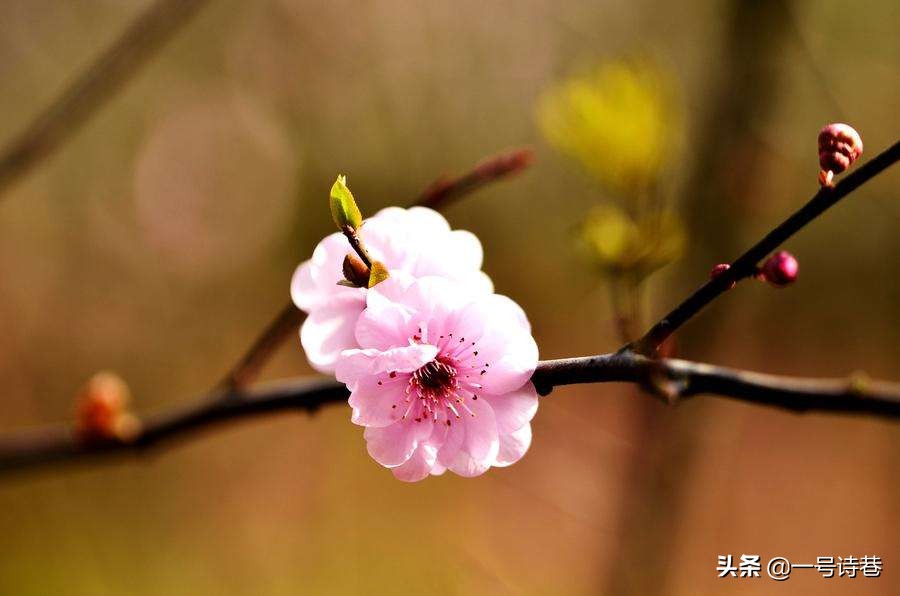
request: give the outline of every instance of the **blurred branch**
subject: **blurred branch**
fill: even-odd
[[[527,148],[519,148],[489,157],[480,162],[468,172],[456,178],[440,178],[430,185],[416,200],[415,205],[429,207],[433,209],[440,209],[448,203],[476,190],[482,186],[523,170],[532,164],[534,157],[533,149]]]
[[[166,42],[206,4],[208,0],[158,0],[136,18],[114,43],[110,46],[91,64],[16,138],[0,151],[0,194],[8,189],[10,185],[59,147],[97,112]]]
[[[295,337],[299,327],[305,319],[306,314],[295,306],[293,302],[289,302],[269,325],[263,331],[237,363],[232,368],[217,387],[224,390],[236,389],[247,386],[258,377],[262,369],[277,350],[281,344],[291,337]]]
[[[706,306],[730,288],[732,284],[755,274],[758,263],[781,244],[847,195],[888,168],[900,159],[900,140],[847,176],[833,188],[823,187],[802,207],[775,228],[731,264],[728,270],[708,281],[653,326],[633,347],[638,353],[654,354],[657,349],[669,336]]]
[[[529,166],[533,160],[533,151],[529,148],[518,148],[485,158],[464,175],[453,179],[440,178],[429,186],[412,205],[439,209],[477,190],[486,184],[520,172]],[[246,387],[257,377],[265,364],[284,341],[296,334],[297,329],[305,319],[306,314],[296,308],[292,303],[288,303],[251,346],[220,383],[218,387],[225,390]]]
[[[345,387],[331,380],[298,379],[285,381],[245,392],[235,391],[217,391],[192,403],[166,410],[142,420],[140,428],[129,440],[83,440],[74,428],[66,425],[49,426],[0,437],[0,473],[57,463],[78,461],[102,456],[121,455],[127,453],[141,453],[150,448],[182,438],[196,431],[235,419],[245,419],[272,412],[287,410],[314,412],[324,404],[346,402],[349,395]]]
[[[654,360],[629,351],[540,362],[532,379],[541,394],[548,395],[554,387],[573,384],[619,382],[634,383],[669,404],[698,395],[707,394],[799,412],[826,412],[900,418],[900,385],[871,380],[860,374],[845,380],[797,378],[764,374],[675,359]],[[58,463],[86,463],[100,457],[144,453],[150,449],[191,437],[195,432],[224,423],[282,411],[299,411],[311,413],[328,404],[345,404],[349,395],[344,385],[331,380],[289,379],[247,391],[229,390],[215,392],[194,402],[143,418],[139,429],[127,439],[89,440],[80,437],[71,426],[61,425],[33,429],[0,437],[0,474]]]

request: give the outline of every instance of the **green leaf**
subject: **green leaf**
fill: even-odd
[[[359,227],[362,221],[361,213],[352,194],[346,184],[346,176],[339,175],[330,192],[330,207],[333,219],[339,230],[343,230],[347,226],[355,230]]]
[[[368,288],[371,288],[389,278],[389,274],[387,269],[384,264],[378,261],[374,261],[370,270],[370,275],[368,284]]]

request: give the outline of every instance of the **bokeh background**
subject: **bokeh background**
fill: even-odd
[[[345,172],[364,211],[407,202],[440,173],[461,172],[488,153],[526,143],[536,147],[537,164],[524,175],[488,188],[447,209],[451,223],[479,234],[496,287],[526,307],[544,358],[609,351],[620,345],[622,307],[609,289],[619,281],[585,244],[583,222],[598,204],[633,212],[635,201],[672,214],[683,236],[629,303],[635,326],[664,310],[816,191],[816,133],[828,121],[849,121],[862,133],[868,158],[897,139],[900,104],[900,5],[890,0],[848,4],[837,0],[601,1],[312,2],[304,0],[212,1],[70,142],[5,193],[0,209],[0,368],[3,431],[70,418],[77,389],[97,370],[114,370],[130,384],[138,412],[175,404],[207,390],[286,301],[291,272],[331,227],[325,196],[337,172]],[[0,594],[729,594],[896,594],[900,578],[900,429],[895,423],[821,415],[799,416],[707,397],[669,409],[622,385],[562,387],[541,402],[530,453],[518,464],[469,481],[448,475],[407,486],[370,460],[346,407],[332,407],[312,416],[285,414],[228,427],[140,459],[12,478],[0,483]],[[788,243],[801,262],[800,281],[784,291],[750,281],[721,299],[679,333],[677,351],[684,357],[785,374],[900,376],[900,171],[894,169],[864,187]],[[0,139],[10,139],[149,4],[148,0],[5,1],[0,4]],[[540,103],[571,80],[621,65],[653,68],[650,103],[662,98],[663,137],[640,110],[607,113],[615,142],[599,136],[593,167],[555,139],[543,120]],[[818,556],[877,555],[885,560],[882,578],[822,579],[815,570],[798,570],[789,582],[716,578],[717,555],[759,554],[809,564]],[[654,141],[659,144],[643,156],[656,161],[637,192],[604,175],[604,162]],[[266,371],[266,378],[311,374],[298,342],[289,344]]]

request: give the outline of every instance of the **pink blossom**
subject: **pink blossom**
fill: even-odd
[[[480,475],[492,466],[507,466],[521,459],[531,443],[530,421],[538,409],[538,396],[530,380],[538,361],[538,350],[524,312],[511,299],[495,294],[474,293],[467,288],[441,277],[411,278],[400,274],[369,290],[366,308],[355,326],[355,336],[360,348],[343,351],[335,375],[351,390],[352,421],[364,427],[369,454],[401,480],[414,481],[449,470],[466,477]]]
[[[406,209],[392,207],[384,209],[365,221],[360,229],[360,234],[372,258],[385,264],[389,271],[406,273],[416,277],[439,275],[480,293],[491,293],[491,280],[480,270],[483,256],[480,241],[470,232],[451,229],[445,219],[434,210],[421,207]],[[342,350],[356,347],[354,328],[357,319],[365,307],[367,290],[336,285],[343,278],[342,269],[343,258],[352,250],[344,236],[337,232],[328,236],[317,245],[311,259],[301,264],[295,272],[291,284],[291,294],[296,306],[309,314],[301,329],[301,343],[312,366],[321,372],[331,373]]]

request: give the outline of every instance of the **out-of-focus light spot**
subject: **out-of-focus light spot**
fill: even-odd
[[[168,265],[180,272],[194,276],[222,274],[258,258],[269,242],[284,231],[292,205],[292,184],[297,165],[293,150],[276,123],[244,97],[197,102],[167,114],[148,135],[138,154],[134,179],[136,216],[146,242],[158,251]]]

